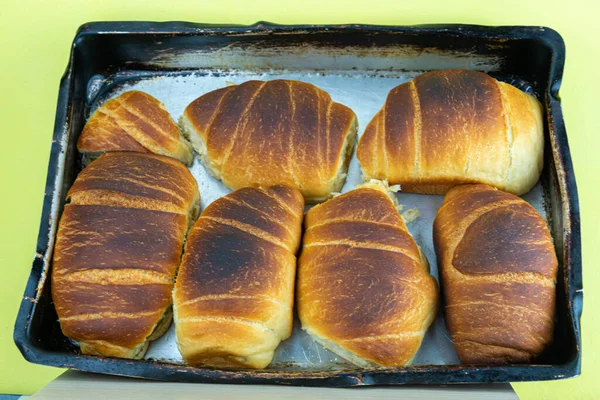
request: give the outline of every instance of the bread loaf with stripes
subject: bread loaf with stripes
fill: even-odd
[[[105,152],[114,151],[127,151],[158,154],[173,157],[186,164],[190,164],[193,160],[193,149],[189,142],[180,133],[179,129],[162,103],[151,95],[140,91],[127,91],[101,105],[91,116],[87,122],[78,140],[77,145],[79,152],[93,159]]]
[[[309,210],[305,218],[305,232],[298,266],[297,307],[303,329],[317,342],[351,362],[362,367],[385,366],[402,366],[410,363],[420,346],[427,329],[434,320],[438,309],[438,288],[435,280],[430,274],[427,260],[408,231],[402,217],[396,208],[395,197],[382,182],[372,182],[333,198]]]
[[[518,197],[483,184],[456,186],[448,192],[434,222],[434,240],[444,295],[446,324],[454,342],[460,360],[464,363],[487,364],[530,363],[553,342],[557,270],[558,264],[554,247],[546,222],[532,206]]]
[[[290,80],[257,81],[253,80],[237,85],[228,86],[205,94],[192,102],[185,110],[179,122],[184,134],[188,137],[209,171],[231,189],[262,186],[283,185],[298,189],[309,203],[319,202],[340,191],[345,181],[348,166],[355,142],[357,123],[356,115],[347,107],[333,101],[328,93],[311,84]]]
[[[213,202],[203,212],[191,231],[174,291],[174,317],[179,349],[186,362],[192,365],[222,368],[264,368],[269,364],[279,343],[291,335],[292,327],[296,262],[296,254],[300,241],[304,202],[299,190],[282,186],[265,188],[243,188]]]
[[[199,195],[196,181],[184,165],[173,158],[144,153],[113,152],[102,155],[81,172],[67,194],[67,201],[59,224],[52,262],[51,285],[52,296],[63,333],[78,343],[82,353],[123,358],[141,358],[145,353],[149,342],[163,334],[171,322],[171,294],[187,231],[197,216],[199,205]]]
[[[360,140],[357,150],[357,156],[366,179],[387,179],[390,184],[401,184],[401,191],[431,194],[444,194],[451,186],[468,183],[484,183],[518,195],[525,193],[535,185],[542,171],[544,142],[541,104],[532,96],[507,83],[501,82],[484,73],[470,70],[440,70],[419,75],[411,81],[400,85],[390,91],[382,108],[370,122]]]

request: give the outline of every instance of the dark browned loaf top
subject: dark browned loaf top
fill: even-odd
[[[281,186],[266,188],[243,188],[213,202],[203,212],[190,233],[174,293],[175,320],[179,350],[189,364],[228,368],[237,367],[264,368],[268,365],[279,342],[291,336],[292,326],[296,254],[300,242],[304,201],[298,190]]]
[[[302,252],[299,260],[297,290],[298,313],[304,329],[319,343],[359,366],[401,366],[409,363],[419,348],[425,332],[436,316],[438,292],[435,280],[428,272],[428,264],[406,227],[405,223],[383,185],[369,184],[333,198],[311,209],[306,216]]]
[[[467,183],[485,183],[516,194],[526,193],[536,184],[542,171],[544,142],[541,105],[534,97],[506,83],[500,82],[485,73],[468,70],[440,70],[426,73],[396,87],[390,91],[382,108],[369,123],[361,137],[357,150],[357,155],[366,179],[386,179],[391,184],[400,184],[403,191],[423,193],[442,194],[455,185]]]
[[[347,107],[333,101],[328,93],[311,84],[289,80],[257,81],[253,80],[212,91],[198,98],[187,107],[180,121],[180,126],[202,157],[204,163],[214,176],[222,180],[226,186],[233,188],[284,185],[299,189],[308,201],[324,200],[334,192],[341,190],[355,138],[356,128],[356,115]]]
[[[544,220],[532,206],[517,196],[481,184],[457,186],[448,192],[434,222],[434,238],[445,298],[446,323],[454,341],[457,352],[462,362],[484,364],[521,363],[530,362],[544,350],[553,340],[557,267],[558,263],[549,230]]]
[[[67,203],[60,221],[54,252],[52,271],[52,295],[63,333],[79,343],[83,353],[130,358],[142,357],[147,347],[147,340],[163,321],[167,328],[169,320],[164,315],[170,306],[175,274],[180,262],[184,240],[188,227],[197,212],[199,197],[196,181],[183,164],[173,158],[141,153],[114,152],[102,155],[80,173],[67,195]]]

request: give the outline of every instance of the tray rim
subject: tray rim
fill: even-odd
[[[303,385],[312,386],[354,386],[380,384],[429,384],[499,382],[559,379],[578,376],[581,369],[581,343],[580,320],[583,294],[582,284],[580,224],[578,195],[559,96],[565,57],[565,45],[560,35],[551,28],[536,26],[491,26],[456,24],[444,24],[400,26],[353,24],[335,25],[279,25],[261,21],[251,25],[209,24],[175,21],[165,22],[125,21],[121,22],[93,22],[82,25],[78,30],[74,39],[67,68],[61,80],[36,253],[16,320],[14,332],[14,341],[26,360],[40,364],[100,373],[123,375],[122,366],[129,368],[124,375],[141,378],[180,381]],[[576,340],[576,357],[562,365],[538,365],[534,364],[498,366],[449,365],[317,372],[229,371],[193,368],[188,366],[162,363],[145,360],[129,360],[57,353],[38,348],[29,339],[28,330],[37,303],[38,289],[44,282],[52,245],[49,241],[57,220],[52,221],[54,203],[62,178],[59,174],[59,163],[65,151],[61,140],[68,136],[67,127],[71,117],[70,100],[73,92],[74,56],[78,41],[86,36],[123,34],[178,35],[204,36],[208,35],[275,34],[303,33],[312,34],[327,32],[349,33],[357,31],[389,33],[411,35],[434,34],[464,37],[499,39],[534,39],[542,42],[552,53],[546,97],[548,104],[551,145],[563,205],[564,251],[564,268],[567,304]],[[148,371],[161,370],[160,376],[148,376]],[[485,380],[478,379],[481,372],[493,377]]]

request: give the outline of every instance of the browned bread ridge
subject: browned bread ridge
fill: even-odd
[[[309,203],[323,200],[342,189],[355,140],[357,124],[356,115],[346,106],[333,102],[329,94],[313,85],[293,80],[274,80],[270,81],[250,81],[210,92],[193,101],[185,110],[179,122],[181,129],[191,142],[209,171],[231,189],[250,187],[281,185],[297,188]]]
[[[192,365],[225,368],[264,368],[269,364],[279,343],[291,335],[292,327],[296,257],[301,235],[304,199],[298,190],[282,186],[267,188],[243,188],[213,202],[203,212],[190,233],[174,292],[174,317],[179,349],[186,362]]]
[[[558,264],[550,234],[545,222],[533,207],[518,197],[483,184],[457,186],[448,192],[434,222],[434,239],[444,295],[446,324],[453,339],[458,356],[463,363],[486,364],[529,363],[553,341],[555,307],[555,285]]]
[[[544,143],[541,105],[535,98],[506,83],[500,82],[484,73],[467,70],[441,70],[423,74],[391,90],[383,107],[370,122],[359,142],[357,155],[366,179],[387,179],[390,184],[400,184],[402,191],[435,194],[442,194],[455,185],[469,183],[484,183],[515,194],[523,194],[530,190],[538,181],[543,165],[543,153]]]
[[[87,155],[91,158],[95,158],[102,153],[112,151],[119,151],[146,152],[169,156],[179,160],[186,164],[190,164],[193,159],[193,148],[181,134],[177,126],[161,102],[149,94],[139,91],[128,91],[106,102],[95,111],[87,122],[78,140],[77,145],[79,152]]]
[[[63,333],[79,343],[82,353],[123,358],[140,358],[145,354],[149,341],[163,334],[171,322],[171,295],[187,229],[197,216],[199,204],[199,195],[196,181],[184,165],[173,158],[142,153],[112,152],[100,156],[80,173],[67,195],[67,201],[59,225],[53,258],[52,275],[52,296]]]
[[[410,362],[419,348],[426,331],[435,318],[438,306],[438,288],[434,278],[430,275],[427,261],[407,229],[404,221],[384,185],[370,183],[336,197],[311,209],[306,215],[302,250],[298,266],[297,307],[302,327],[317,342],[351,362],[362,367],[377,365],[384,366],[403,366]]]

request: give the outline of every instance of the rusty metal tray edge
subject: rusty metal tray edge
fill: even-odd
[[[146,22],[96,22],[83,25],[77,32],[67,69],[61,81],[40,227],[35,257],[15,325],[14,340],[24,357],[30,362],[78,370],[159,380],[178,381],[276,384],[341,387],[346,386],[410,384],[436,384],[522,381],[560,379],[579,375],[581,366],[581,346],[580,323],[583,295],[582,284],[580,226],[578,195],[558,93],[561,83],[565,53],[564,43],[559,34],[549,28],[531,27],[491,27],[467,25],[426,25],[407,27],[356,25],[310,25],[284,26],[261,22],[248,26],[228,26],[173,22],[160,23]],[[546,95],[550,133],[550,142],[562,207],[563,268],[568,319],[575,338],[575,353],[568,362],[556,365],[520,365],[498,366],[444,365],[348,371],[314,372],[291,372],[227,371],[203,369],[144,361],[124,360],[55,352],[39,347],[30,336],[31,323],[46,281],[62,195],[62,184],[65,171],[69,130],[73,112],[71,103],[74,83],[74,55],[79,38],[88,35],[116,34],[215,35],[230,35],[336,31],[342,33],[358,30],[384,34],[420,35],[425,33],[449,37],[535,40],[548,47],[552,54]]]

